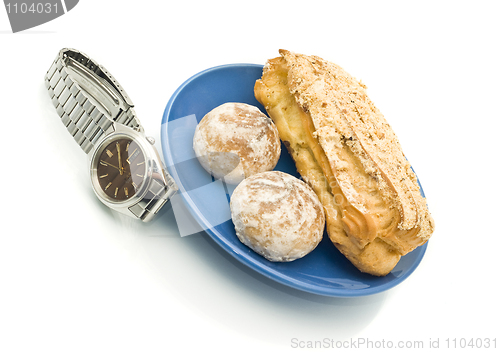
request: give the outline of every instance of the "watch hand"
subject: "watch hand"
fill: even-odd
[[[129,153],[129,156],[126,160],[128,164],[130,164],[130,160],[129,162],[130,157],[134,155],[137,150],[137,148],[131,153]]]
[[[118,166],[113,165],[101,160],[100,163],[101,163],[107,166],[110,166],[116,169],[121,171],[120,168],[116,167]]]
[[[120,144],[117,141],[116,143],[117,150],[118,156],[118,163],[120,175],[123,175],[123,168],[121,158]]]

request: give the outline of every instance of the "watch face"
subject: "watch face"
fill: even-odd
[[[129,138],[122,138],[109,143],[97,157],[97,176],[99,184],[103,192],[110,198],[117,201],[124,201],[132,197],[137,192],[144,180],[146,169],[144,152],[136,142]]]

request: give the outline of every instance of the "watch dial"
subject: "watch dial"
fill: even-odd
[[[106,146],[102,153],[98,156],[97,175],[100,186],[104,193],[112,199],[119,201],[123,201],[128,199],[134,195],[144,181],[146,169],[144,153],[136,142],[128,138],[123,138],[112,142]]]

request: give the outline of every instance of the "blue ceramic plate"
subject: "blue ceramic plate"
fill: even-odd
[[[254,97],[253,89],[255,81],[261,77],[263,65],[250,64],[231,64],[208,69],[197,74],[189,79],[178,88],[169,101],[164,113],[161,133],[162,147],[168,169],[177,182],[180,189],[180,199],[191,214],[212,239],[235,258],[256,271],[278,282],[300,290],[327,296],[348,297],[370,295],[390,289],[405,280],[418,266],[425,252],[427,244],[404,256],[390,274],[384,277],[376,277],[359,272],[334,246],[325,233],[325,237],[315,250],[303,258],[287,263],[276,263],[268,261],[245,246],[237,238],[230,216],[228,203],[233,188],[212,179],[197,161],[192,146],[192,141],[196,125],[208,111],[226,102],[240,102],[257,106],[265,113],[265,108]],[[281,158],[275,169],[300,177],[290,156],[283,146]]]

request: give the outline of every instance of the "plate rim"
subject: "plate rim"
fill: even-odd
[[[419,265],[422,260],[427,248],[428,242],[414,250],[420,249],[413,263],[402,276],[396,278],[381,285],[353,290],[319,286],[310,284],[285,275],[243,253],[240,249],[236,248],[226,241],[223,235],[211,225],[207,219],[202,215],[195,203],[185,190],[182,182],[178,185],[181,197],[190,213],[200,225],[206,228],[205,232],[220,246],[234,258],[243,264],[270,279],[285,285],[302,291],[324,296],[335,297],[358,297],[371,295],[386,291],[398,285],[409,277]],[[180,180],[177,170],[173,167],[174,163],[168,140],[168,123],[172,107],[180,93],[185,87],[198,78],[204,75],[215,71],[233,68],[256,68],[263,69],[264,65],[248,63],[235,63],[215,66],[203,70],[193,75],[182,83],[174,92],[169,99],[163,114],[161,126],[161,145],[168,170],[176,180]]]

